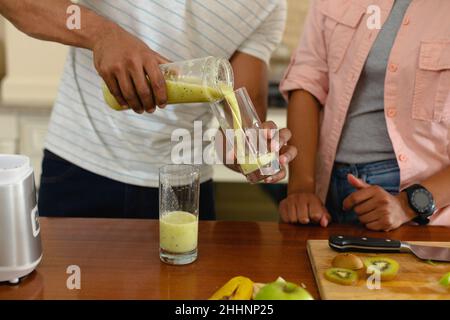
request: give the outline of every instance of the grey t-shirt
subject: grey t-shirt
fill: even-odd
[[[337,153],[336,161],[341,163],[356,164],[388,160],[396,158],[387,128],[384,110],[384,89],[387,65],[391,51],[405,14],[412,0],[396,0],[390,15],[384,24],[370,52],[359,80],[350,105]]]

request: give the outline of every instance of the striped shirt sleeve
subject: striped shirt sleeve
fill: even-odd
[[[267,17],[260,25],[242,44],[238,49],[238,51],[254,56],[269,64],[271,56],[274,51],[281,42],[283,37],[286,23],[287,7],[286,0],[276,0],[277,3]]]

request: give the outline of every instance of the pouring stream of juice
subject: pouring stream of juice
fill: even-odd
[[[270,153],[258,157],[245,155],[245,134],[243,129],[242,118],[239,104],[232,87],[224,86],[220,90],[210,87],[184,82],[166,80],[166,88],[168,99],[167,104],[194,103],[206,103],[219,100],[225,98],[231,110],[233,121],[233,129],[235,132],[236,141],[235,148],[236,157],[244,175],[249,174],[267,165],[273,161],[275,157],[275,153]],[[115,110],[120,111],[129,109],[127,106],[121,107],[104,83],[102,89],[103,89],[104,99],[111,108]]]

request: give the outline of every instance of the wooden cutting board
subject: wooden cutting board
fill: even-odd
[[[393,281],[385,282],[381,282],[381,289],[370,290],[367,285],[367,279],[365,275],[361,278],[356,286],[344,286],[333,283],[325,279],[324,274],[325,270],[331,267],[332,259],[339,253],[329,248],[327,240],[309,240],[307,244],[308,253],[320,295],[323,300],[414,300],[441,299],[450,300],[450,289],[444,288],[438,284],[439,279],[445,274],[450,271],[450,263],[436,263],[436,265],[432,265],[421,260],[410,254],[387,254],[353,253],[361,258],[378,255],[392,258],[399,262],[400,268],[398,275]],[[444,242],[411,242],[431,246],[437,246],[450,247],[450,243]]]

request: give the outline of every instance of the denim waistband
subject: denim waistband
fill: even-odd
[[[358,177],[365,175],[374,175],[391,172],[398,171],[399,169],[398,163],[396,159],[391,159],[393,160],[388,160],[370,163],[358,164],[340,164],[336,163],[333,170],[333,174],[337,177],[346,178],[348,174],[352,174]]]

